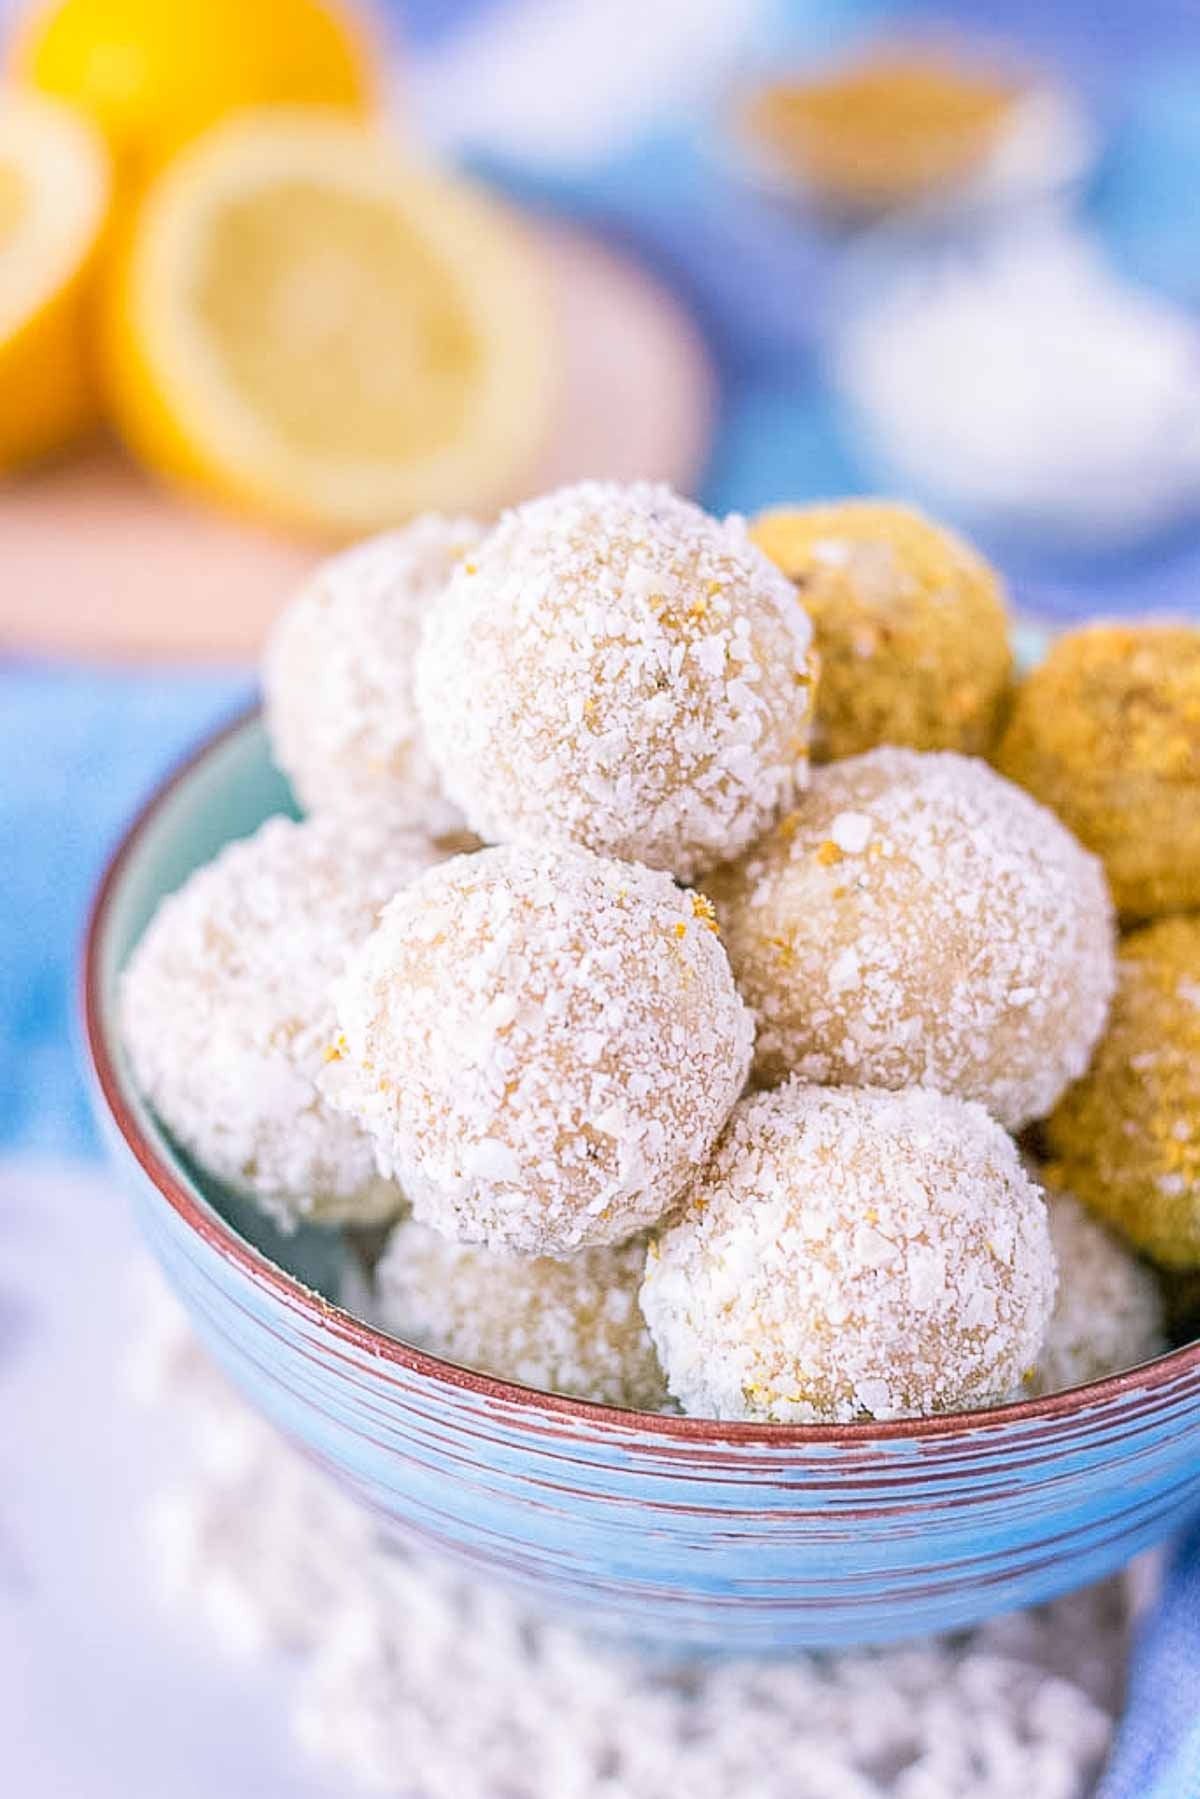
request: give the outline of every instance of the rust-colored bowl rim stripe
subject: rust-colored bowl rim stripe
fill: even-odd
[[[81,996],[85,1041],[99,1091],[122,1139],[149,1180],[187,1227],[229,1263],[323,1331],[333,1333],[380,1362],[394,1364],[432,1382],[531,1414],[530,1422],[545,1428],[557,1419],[571,1435],[584,1426],[616,1428],[627,1437],[645,1436],[648,1449],[655,1438],[771,1449],[850,1447],[862,1450],[894,1443],[931,1444],[943,1439],[1002,1432],[1022,1423],[1066,1421],[1132,1394],[1166,1386],[1188,1375],[1200,1375],[1200,1340],[1136,1368],[1064,1392],[984,1410],[878,1423],[866,1422],[840,1426],[755,1423],[641,1412],[553,1394],[466,1368],[399,1341],[313,1292],[243,1239],[207,1202],[191,1191],[145,1133],[124,1097],[104,1026],[101,987],[101,952],[113,898],[151,823],[192,772],[223,744],[248,729],[260,714],[253,705],[203,740],[170,770],[135,815],[114,850],[97,887],[86,926],[81,967]]]

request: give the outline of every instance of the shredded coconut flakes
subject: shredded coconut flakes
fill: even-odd
[[[745,848],[789,804],[806,779],[812,695],[811,626],[788,581],[750,541],[742,519],[715,520],[661,486],[587,483],[559,491],[510,512],[451,580],[443,602],[427,620],[417,667],[417,698],[431,753],[472,828],[488,841],[570,842],[674,872],[684,880]]]
[[[1099,1379],[1146,1362],[1167,1350],[1163,1297],[1155,1273],[1131,1253],[1117,1237],[1072,1194],[1050,1190],[1046,1194],[1050,1231],[1059,1273],[1058,1297],[1034,1376],[1025,1389],[1026,1396],[1055,1392]]]
[[[710,1163],[692,1186],[679,1219],[650,1247],[640,1299],[672,1391],[689,1412],[704,1416],[807,1423],[883,1420],[969,1408],[1008,1397],[1038,1360],[1055,1296],[1055,1265],[1042,1195],[1026,1173],[1013,1143],[980,1107],[930,1092],[808,1088],[796,1082],[739,1103]]]
[[[639,1307],[638,1293],[645,1261],[645,1244],[640,1238],[619,1247],[604,1246],[583,1250],[566,1261],[495,1255],[477,1246],[454,1243],[410,1219],[395,1226],[376,1274],[373,1320],[399,1338],[449,1360],[533,1387],[608,1404],[652,1411],[665,1410],[669,1402],[665,1379]]]
[[[271,818],[250,838],[233,842],[162,902],[132,956],[121,983],[121,1032],[139,1087],[168,1129],[214,1175],[253,1197],[285,1229],[302,1219],[367,1222],[394,1214],[401,1197],[393,1181],[378,1176],[368,1135],[321,1098],[314,1083],[336,1029],[330,986],[344,966],[347,952],[368,934],[385,902],[439,858],[428,841],[361,813],[349,817]]]
[[[447,861],[397,896],[337,987],[340,1052],[322,1076],[324,1092],[371,1131],[381,1168],[398,1174],[420,1219],[449,1235],[517,1253],[563,1255],[594,1244],[621,1242],[658,1219],[706,1157],[744,1083],[752,1051],[753,1023],[738,996],[707,902],[659,873],[576,849],[538,850],[509,846]]]
[[[1083,1073],[1102,1030],[1116,979],[1112,908],[1100,865],[1051,813],[980,761],[952,754],[881,749],[816,770],[807,800],[739,863],[713,874],[711,883],[739,987],[758,1017],[756,1076],[770,1084],[793,1072],[814,1083],[933,1087],[984,1103],[1010,1130],[1049,1113],[1068,1083]]]
[[[413,692],[413,665],[423,620],[441,596],[457,562],[481,539],[482,527],[471,519],[431,514],[324,561],[276,623],[268,645],[263,672],[266,723],[276,759],[307,811],[345,810],[365,802],[385,803],[436,835],[462,828],[461,814],[446,799],[421,737]]]

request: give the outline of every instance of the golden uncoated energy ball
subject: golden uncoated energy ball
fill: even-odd
[[[462,816],[446,799],[421,737],[413,691],[413,665],[424,617],[440,597],[457,563],[479,540],[482,528],[472,520],[429,514],[399,530],[375,537],[322,563],[277,621],[268,643],[263,672],[266,724],[275,760],[291,780],[296,796],[307,811],[342,811],[364,804],[385,805],[437,834],[459,829]]]
[[[812,689],[811,628],[786,579],[751,542],[741,520],[718,521],[661,486],[584,483],[531,502],[510,513],[456,572],[440,605],[428,618],[417,667],[417,697],[428,743],[450,796],[484,840],[578,845],[673,872],[684,880],[744,848],[790,804],[806,777]]]
[[[757,1020],[756,1079],[774,1085],[793,1071],[816,1083],[895,1088],[922,1084],[982,1103],[1010,1130],[1045,1115],[1086,1065],[1104,1024],[1115,976],[1111,908],[1101,868],[1056,818],[982,762],[957,755],[886,748],[816,770],[806,802],[737,863],[709,878],[735,977]]]
[[[250,837],[230,844],[161,903],[121,978],[121,1032],[139,1087],[173,1136],[211,1173],[251,1197],[285,1229],[303,1220],[368,1223],[394,1215],[402,1201],[395,1183],[378,1175],[368,1134],[321,1099],[314,1085],[336,1027],[331,985],[393,894],[439,859],[429,842],[388,827],[386,820],[359,815],[347,818],[270,819]]]
[[[593,1245],[621,1242],[658,1220],[707,1155],[747,1077],[753,1038],[752,1019],[737,994],[708,902],[660,873],[580,851],[506,846],[448,862],[399,895],[348,970],[336,993],[341,1034],[323,1084],[328,1094],[372,1133],[381,1167],[397,1173],[419,1219],[452,1236],[522,1255],[562,1255]]]
[[[645,1262],[645,1241],[587,1249],[563,1262],[541,1257],[499,1256],[477,1246],[454,1242],[411,1219],[394,1228],[376,1274],[375,1320],[394,1335],[445,1359],[535,1388],[633,1409],[660,1411],[669,1404],[666,1383],[637,1300]]]
[[[814,625],[821,670],[813,731],[813,757],[825,761],[852,756],[884,744],[986,755],[994,743],[1010,681],[1011,659],[1005,598],[997,573],[967,542],[906,506],[875,500],[850,501],[807,508],[782,508],[760,514],[751,524],[751,537],[789,577]]]
[[[1200,1269],[1200,917],[1180,917],[1158,921],[1132,933],[1121,943],[1117,988],[1110,1023],[1085,1076],[1067,1092],[1045,1127],[1053,1161],[1052,1175],[1154,1260],[1177,1270]]]
[[[827,1424],[926,1415],[993,1403],[1014,1392],[1041,1352],[1055,1293],[1055,1266],[1043,1199],[1006,1134],[977,1106],[923,1090],[823,1089],[792,1083],[740,1101],[709,1165],[695,1180],[677,1221],[650,1246],[641,1301],[671,1389],[689,1413],[726,1419]]]
[[[1200,629],[1182,624],[1097,624],[1063,635],[1045,660],[1020,686],[996,759],[1001,770],[1058,813],[1082,841],[1102,858],[1119,912],[1130,921],[1200,907]]]

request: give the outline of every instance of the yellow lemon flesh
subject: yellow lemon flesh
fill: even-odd
[[[106,324],[106,375],[112,414],[135,452],[162,476],[334,537],[361,534],[430,508],[488,509],[513,496],[546,434],[554,358],[538,271],[504,210],[466,183],[413,168],[382,133],[331,114],[270,110],[229,121],[180,153],[149,192],[117,261]]]
[[[86,122],[58,104],[23,95],[0,93],[0,469],[29,461],[62,447],[89,427],[96,417],[96,398],[89,343],[97,252],[109,206],[109,166],[102,141]]]
[[[270,104],[316,104],[366,111],[372,89],[364,49],[344,13],[317,0],[60,0],[34,11],[16,49],[18,75],[43,91],[61,97],[89,115],[108,140],[122,188],[138,187],[185,141],[236,110]]]

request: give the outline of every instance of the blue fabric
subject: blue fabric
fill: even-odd
[[[242,672],[165,669],[117,672],[0,661],[0,1150],[92,1154],[96,1148],[74,1059],[74,960],[90,891],[112,838],[151,782],[189,744],[246,698],[250,682]],[[782,226],[771,206],[747,200],[710,161],[700,134],[677,133],[654,140],[566,187],[509,168],[489,171],[527,202],[568,210],[622,241],[670,277],[705,329],[721,378],[721,426],[701,497],[716,508],[751,508],[779,499],[855,491],[865,483],[820,379],[821,293],[829,266],[830,246]],[[969,0],[955,9],[958,22],[993,28],[1070,69],[1110,128],[1111,151],[1089,204],[1094,219],[1123,265],[1189,303],[1200,303],[1200,240],[1194,198],[1200,190],[1200,27],[1194,6],[1157,0],[1083,0],[1053,7],[1040,0]],[[1163,1600],[1146,1624],[1138,1649],[1127,1720],[1101,1799],[1200,1799],[1200,1538],[1181,1545]],[[1027,551],[1003,556],[1018,598],[1026,606],[1066,619],[1092,612],[1197,611],[1200,600],[1200,528],[1143,552],[1099,567],[1052,563]],[[776,25],[797,44],[829,45],[890,8],[860,0],[814,0],[777,9]],[[412,35],[437,41],[500,0],[473,0],[464,10],[424,0],[407,8]]]
[[[1200,1530],[1197,1526],[1178,1547],[1161,1598],[1140,1631],[1136,1647],[1126,1715],[1118,1744],[1096,1799],[1197,1799],[1200,1794]]]
[[[115,837],[144,797],[149,784],[217,721],[247,699],[252,685],[245,674],[171,670],[103,672],[41,664],[0,661],[0,1154],[20,1150],[73,1155],[97,1151],[75,1051],[75,961],[90,896]]]

